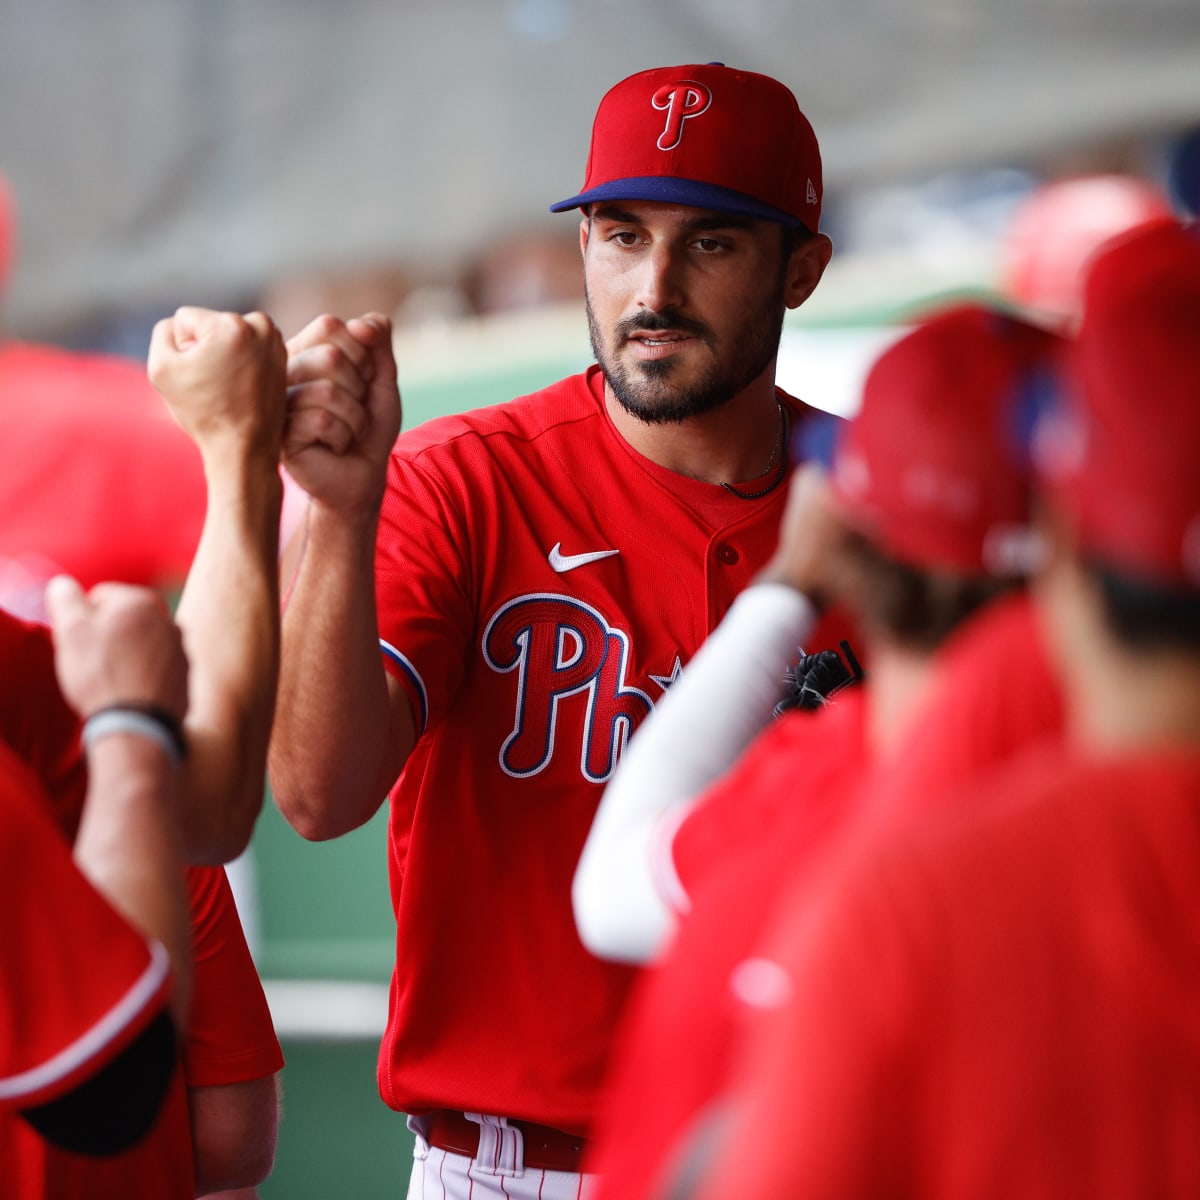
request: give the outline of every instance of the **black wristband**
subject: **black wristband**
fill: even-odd
[[[173,750],[176,761],[181,763],[187,759],[187,743],[181,721],[172,712],[157,704],[135,701],[125,701],[107,705],[90,714],[84,723],[84,741],[86,746],[88,739],[87,734],[88,726],[97,719],[109,714],[135,714],[152,722],[164,733]]]

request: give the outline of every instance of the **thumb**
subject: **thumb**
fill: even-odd
[[[371,382],[379,380],[388,382],[396,377],[396,367],[393,348],[392,323],[388,317],[378,312],[371,312],[347,322],[347,331],[366,348],[368,353],[364,378]]]
[[[173,337],[175,348],[183,353],[197,344],[205,328],[210,324],[212,316],[211,310],[196,306],[181,306],[176,311],[173,321]]]
[[[45,604],[53,625],[58,626],[80,613],[86,605],[85,594],[80,584],[72,577],[65,575],[57,575],[49,580],[45,589]]]

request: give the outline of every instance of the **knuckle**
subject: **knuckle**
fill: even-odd
[[[344,331],[344,321],[331,314],[326,313],[318,316],[311,322],[309,328],[311,332],[321,339],[329,339],[337,336]]]
[[[253,346],[256,339],[254,329],[240,314],[232,313],[224,313],[220,320],[221,333],[235,351],[242,351]]]
[[[330,342],[326,342],[314,348],[312,355],[312,361],[317,370],[325,374],[332,374],[344,367],[346,361],[344,353],[337,345]]]

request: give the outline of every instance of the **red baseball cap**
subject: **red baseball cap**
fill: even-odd
[[[832,460],[831,485],[847,517],[893,559],[921,568],[1001,577],[1026,575],[1037,563],[1038,544],[1030,524],[1031,482],[1028,456],[1029,434],[1039,410],[1054,393],[1063,340],[1055,334],[1002,311],[977,304],[960,304],[931,314],[881,354],[867,375],[860,410],[848,425]]]
[[[1143,225],[1172,216],[1167,197],[1147,180],[1127,175],[1097,174],[1053,181],[1036,190],[1019,208],[1001,244],[1001,290],[1016,302],[1047,318],[1077,324],[1082,304],[1083,286],[1089,261],[1107,240]]]
[[[583,191],[550,207],[556,213],[603,200],[642,200],[675,203],[818,230],[822,200],[822,168],[817,138],[789,88],[771,77],[712,63],[657,68],[632,75],[611,88],[602,99],[595,118]]]
[[[1039,438],[1038,465],[1076,522],[1081,551],[1136,578],[1166,586],[1200,589],[1200,230],[1172,219],[1139,229],[1112,241],[1095,259],[1085,282],[1083,316],[1071,356],[1071,388],[1063,414],[1050,422],[1046,436]]]

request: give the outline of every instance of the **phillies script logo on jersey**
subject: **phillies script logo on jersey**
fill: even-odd
[[[685,122],[705,112],[712,103],[711,91],[705,85],[692,81],[684,80],[663,86],[654,93],[651,102],[655,109],[666,111],[666,124],[656,143],[660,150],[666,151],[676,148],[682,139]]]
[[[501,749],[499,762],[506,774],[519,779],[536,775],[548,766],[557,753],[577,756],[583,776],[590,782],[603,783],[608,779],[630,734],[651,709],[652,701],[645,692],[626,683],[630,647],[626,633],[611,627],[598,610],[571,597],[553,594],[530,594],[507,602],[490,620],[483,635],[482,650],[486,663],[499,674],[518,673],[514,724]],[[577,722],[560,722],[560,708],[566,704],[582,706],[582,745],[559,745],[566,728],[577,729]]]

